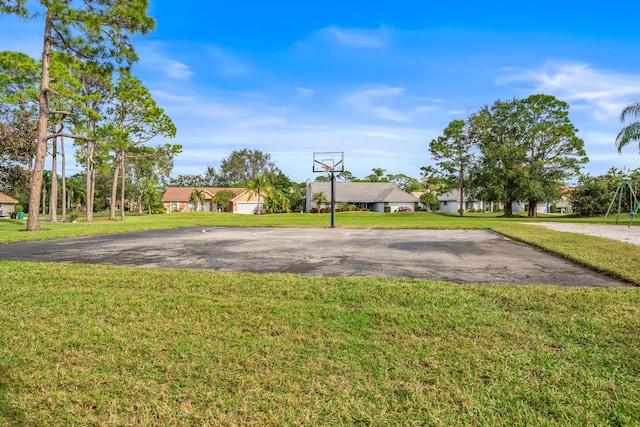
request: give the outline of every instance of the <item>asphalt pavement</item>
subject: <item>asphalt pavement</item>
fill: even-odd
[[[164,230],[0,245],[0,259],[68,263],[103,264],[152,268],[179,268],[241,272],[268,273],[274,272],[291,273],[314,277],[325,276],[360,276],[413,278],[475,284],[559,285],[563,286],[616,287],[633,286],[532,247],[487,230],[434,230],[398,229],[288,228],[193,227],[195,228]]]

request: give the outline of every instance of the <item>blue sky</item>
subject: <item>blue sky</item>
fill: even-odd
[[[266,151],[287,176],[298,182],[316,178],[312,171],[313,151],[344,151],[346,169],[359,178],[370,174],[373,167],[420,178],[420,167],[432,164],[427,143],[439,135],[451,120],[463,118],[498,99],[522,98],[535,93],[551,94],[570,104],[570,117],[582,137],[590,161],[584,170],[598,176],[611,167],[640,168],[638,144],[628,147],[619,155],[613,142],[622,125],[618,116],[625,105],[640,101],[640,3],[551,1],[523,2],[504,1],[478,2],[307,0],[212,2],[151,0],[150,14],[157,20],[157,30],[136,42],[140,60],[133,70],[175,122],[179,132],[172,142],[182,144],[183,152],[176,160],[173,174],[203,174],[207,166],[216,166],[234,150],[248,148]],[[0,50],[20,50],[37,58],[40,54],[41,23],[0,16]]]

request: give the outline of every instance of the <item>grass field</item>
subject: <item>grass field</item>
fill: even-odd
[[[0,261],[0,425],[559,425],[640,425],[640,294],[637,288],[599,289],[520,286],[478,286],[426,281],[365,278],[307,278],[291,275],[259,275],[177,270],[158,270]],[[335,215],[338,227],[488,228],[640,284],[640,247],[572,233],[560,233],[501,218],[459,218],[428,214],[354,214]],[[198,213],[194,214],[130,217],[124,222],[57,224],[42,223],[43,232],[26,233],[23,222],[0,219],[0,242],[182,226],[328,226],[328,215],[268,215],[256,217]]]

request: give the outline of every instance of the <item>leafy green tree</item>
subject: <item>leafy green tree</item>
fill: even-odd
[[[289,192],[291,188],[293,188],[296,184],[290,180],[287,175],[280,171],[274,178],[271,182],[273,189],[285,193]]]
[[[420,183],[417,179],[404,174],[388,174],[387,177],[388,181],[394,183],[404,191],[407,192],[420,191]]]
[[[78,208],[81,208],[86,198],[84,182],[84,178],[80,176],[76,175],[71,177],[66,180],[66,193],[67,197],[66,204],[67,209],[73,209],[74,213],[76,212]]]
[[[50,206],[58,206],[58,175],[57,171],[58,155],[61,154],[61,175],[62,197],[60,198],[62,207],[62,220],[66,220],[66,210],[64,201],[66,188],[65,184],[66,176],[66,160],[64,142],[65,128],[70,122],[69,117],[73,114],[72,110],[78,98],[77,94],[81,91],[82,85],[78,77],[77,70],[81,62],[63,53],[53,51],[51,57],[50,71],[52,79],[51,84],[52,92],[58,95],[50,100],[49,124],[50,132],[49,138],[51,142],[51,168],[52,178],[50,196]],[[57,222],[57,208],[50,210],[50,222]],[[60,146],[60,153],[57,151]]]
[[[529,209],[528,215],[533,217],[537,216],[536,206],[539,202],[547,200],[557,200],[561,195],[560,189],[567,180],[578,175],[581,166],[588,161],[584,147],[584,142],[576,136],[577,129],[571,123],[568,113],[569,104],[549,95],[532,95],[522,101],[522,119],[525,124],[524,134],[523,138],[527,145],[528,157],[528,183],[522,197],[528,201]]]
[[[143,195],[140,200],[146,202],[148,206],[148,214],[156,213],[160,212],[164,212],[161,200],[161,195],[163,187],[159,185],[156,181],[150,178],[144,178],[142,182],[141,186],[143,190]]]
[[[266,178],[262,175],[257,175],[254,179],[250,180],[247,185],[248,194],[249,194],[248,200],[251,200],[252,197],[257,196],[257,206],[258,212],[261,208],[261,197],[262,193],[271,194],[272,186]]]
[[[168,181],[168,186],[175,187],[217,187],[221,186],[219,183],[217,173],[214,167],[208,166],[204,174],[200,175],[192,174],[177,175],[179,176],[172,178]]]
[[[290,212],[290,201],[287,197],[284,192],[274,189],[264,201],[264,208],[267,213],[286,213]]]
[[[110,70],[81,63],[74,61],[71,68],[75,72],[80,83],[80,89],[74,104],[74,113],[70,119],[72,126],[72,133],[78,137],[73,141],[77,148],[76,153],[76,161],[84,166],[87,222],[92,222],[95,206],[101,205],[96,200],[96,191],[99,175],[104,172],[108,173],[109,148],[105,141],[108,137],[104,129],[100,128],[99,124],[102,119],[101,111],[105,105],[107,97],[112,91],[111,83],[112,75]],[[103,197],[107,197],[106,193]]]
[[[336,179],[337,181],[346,182],[353,182],[357,180],[357,179],[350,171],[346,170],[343,171],[336,174]]]
[[[29,180],[29,172],[32,167],[35,155],[36,123],[38,106],[37,101],[38,68],[35,60],[25,54],[17,52],[0,52],[0,191],[7,192],[25,187]]]
[[[229,212],[229,206],[231,202],[236,195],[232,190],[224,189],[219,191],[213,196],[213,201],[218,207],[222,207],[223,212]]]
[[[473,181],[472,187],[478,191],[476,195],[485,200],[496,201],[505,204],[505,216],[509,217],[513,216],[512,205],[517,201],[522,199],[529,177],[527,167],[527,145],[524,139],[526,122],[522,113],[522,104],[515,99],[508,101],[495,101],[491,107],[485,106],[469,118],[469,132],[477,145],[480,152],[479,158],[470,171]]]
[[[640,148],[640,103],[633,103],[633,104],[626,106],[621,113],[620,119],[623,124],[629,119],[633,120],[624,126],[616,137],[616,144],[619,154],[624,147],[630,143],[635,142],[639,142],[639,150]]]
[[[190,174],[190,175],[185,174],[181,174],[176,177],[171,178],[168,185],[172,187],[208,187],[207,183],[203,179],[201,175]]]
[[[219,168],[218,179],[218,183],[223,186],[246,186],[251,181],[262,175],[267,181],[272,182],[280,172],[280,170],[271,159],[271,155],[260,150],[255,150],[245,149],[233,151],[230,155],[222,160]]]
[[[181,145],[166,144],[155,147],[142,146],[136,147],[131,147],[126,153],[127,158],[129,182],[128,186],[136,199],[139,213],[142,213],[142,202],[144,197],[147,193],[147,188],[150,182],[161,188],[165,187],[173,167],[175,156],[180,153],[182,149]]]
[[[111,195],[112,199],[116,199],[118,184],[118,174],[122,172],[121,191],[121,199],[124,200],[125,188],[125,161],[128,151],[141,145],[158,136],[175,137],[176,129],[172,121],[156,103],[147,88],[143,86],[141,81],[135,77],[126,69],[120,69],[117,84],[114,91],[111,105],[107,108],[106,121],[106,132],[110,137],[113,160],[112,166],[113,176]],[[115,204],[111,204],[109,219],[115,220]],[[121,209],[121,217],[124,221],[124,209]]]
[[[458,210],[459,216],[463,216],[464,212],[465,186],[465,182],[467,171],[474,158],[472,151],[473,146],[473,142],[466,122],[462,120],[454,120],[443,130],[443,135],[431,141],[429,145],[429,150],[433,159],[436,161],[436,173],[440,176],[449,184],[450,188],[457,184],[460,194],[460,204]]]
[[[386,170],[381,168],[372,168],[372,174],[371,174],[366,177],[365,177],[363,181],[368,182],[387,182],[389,181],[387,177],[385,177],[385,174]]]
[[[329,198],[324,192],[320,191],[319,192],[315,192],[312,197],[312,201],[316,203],[318,212],[320,211],[322,203],[323,204],[329,203]]]
[[[429,191],[427,191],[420,195],[420,202],[427,206],[432,212],[435,212],[439,210],[440,206],[440,202],[435,194]]]
[[[305,183],[294,183],[287,193],[284,193],[289,200],[289,205],[291,210],[300,212],[304,211],[304,198],[306,190],[306,186]]]
[[[204,201],[206,197],[206,195],[205,191],[197,188],[194,188],[191,193],[190,196],[189,201],[195,203],[196,205],[196,211],[201,211],[202,209],[202,204]]]
[[[580,216],[585,216],[585,217],[601,215],[605,214],[613,194],[610,188],[609,182],[605,176],[595,177],[588,175],[584,175],[579,178],[578,186],[570,192],[569,197],[572,207],[573,212]]]
[[[31,175],[30,186],[29,212],[26,230],[31,231],[40,230],[38,215],[40,205],[41,185],[49,136],[49,97],[52,92],[50,69],[52,50],[56,50],[87,62],[110,64],[117,62],[129,64],[137,60],[132,42],[133,36],[138,33],[145,33],[154,28],[155,24],[153,19],[146,15],[148,7],[148,0],[125,1],[119,0],[86,0],[82,2],[71,2],[67,0],[39,0],[28,3],[24,0],[0,0],[0,12],[14,14],[27,18],[35,17],[43,19],[44,29],[39,91],[39,102],[37,136],[37,144],[34,167]]]

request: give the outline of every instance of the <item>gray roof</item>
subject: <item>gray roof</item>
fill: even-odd
[[[354,203],[358,202],[367,203],[385,202],[392,203],[414,203],[419,201],[416,197],[402,190],[395,183],[381,182],[377,183],[365,182],[335,182],[335,198],[336,202],[349,202]],[[311,193],[324,192],[330,199],[331,191],[331,182],[310,182]]]
[[[460,193],[459,189],[455,189],[446,193],[440,194],[437,195],[439,201],[443,202],[444,201],[459,201],[460,199]],[[465,191],[464,198],[465,201],[478,201],[478,200],[474,198],[469,196],[469,192]]]

